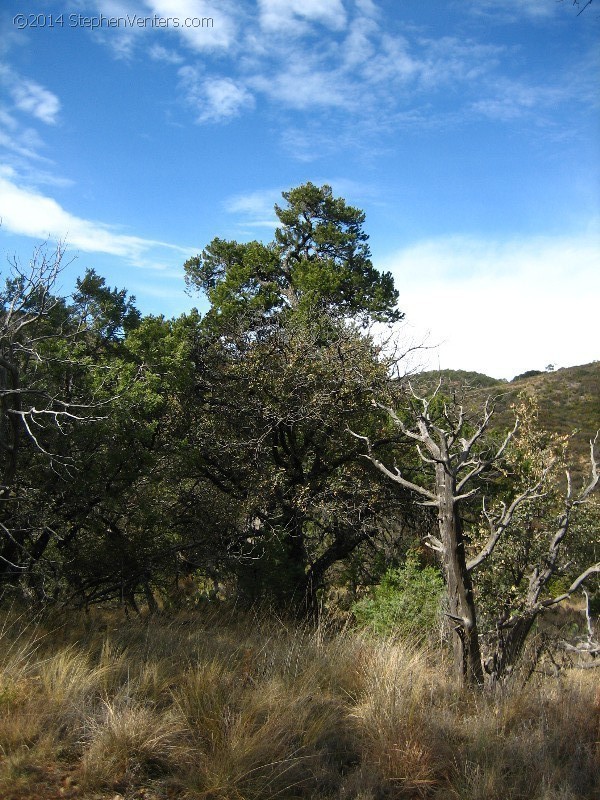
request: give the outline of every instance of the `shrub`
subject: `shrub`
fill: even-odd
[[[370,595],[354,604],[351,610],[360,626],[369,628],[378,634],[388,635],[392,633],[410,637],[425,638],[438,627],[442,597],[444,586],[442,576],[436,568],[429,566],[421,567],[417,553],[410,551],[403,567],[387,570],[380,584],[372,588]]]

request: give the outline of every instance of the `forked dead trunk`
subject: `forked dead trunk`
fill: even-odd
[[[457,682],[462,686],[482,685],[484,681],[471,576],[467,568],[462,525],[459,513],[454,477],[446,471],[443,463],[437,463],[436,468],[436,477],[439,502],[439,514],[438,518],[440,537],[443,547],[444,571],[447,583],[448,603],[448,619],[451,632],[454,657],[453,661]]]

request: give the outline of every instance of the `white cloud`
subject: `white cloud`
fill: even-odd
[[[282,193],[289,190],[290,186],[282,186],[278,188],[260,189],[234,195],[226,199],[223,205],[227,213],[238,216],[241,226],[246,228],[263,227],[268,228],[272,233],[280,223],[274,211],[274,205],[285,206],[285,201],[282,197]],[[372,186],[349,179],[341,177],[332,178],[319,176],[309,178],[318,187],[324,184],[331,185],[335,196],[343,196],[357,198],[371,197],[377,193]]]
[[[56,200],[29,189],[19,187],[14,181],[15,173],[11,170],[5,170],[0,176],[0,216],[3,226],[7,231],[41,240],[50,239],[65,240],[72,247],[88,252],[103,253],[123,257],[140,266],[147,264],[146,254],[156,248],[165,248],[188,254],[189,250],[162,242],[119,233],[109,226],[101,223],[80,218],[63,209]]]
[[[489,16],[497,16],[501,19],[514,22],[521,21],[525,17],[542,20],[552,17],[555,13],[557,3],[546,0],[473,0],[469,5],[472,12]],[[571,0],[567,0],[566,4],[570,4]]]
[[[378,9],[373,0],[355,0],[355,4],[359,11],[368,16],[376,17],[379,13]]]
[[[95,31],[95,36],[103,41],[118,59],[132,59],[141,44],[154,35],[163,39],[168,36],[177,37],[188,49],[203,53],[228,50],[236,39],[241,12],[232,0],[95,0],[95,8],[107,17],[148,20],[145,24],[132,23],[109,29],[101,28]],[[163,52],[158,59],[175,63],[176,52],[158,44]],[[158,52],[153,44],[153,58],[157,59]],[[154,17],[161,19],[160,24],[154,23]]]
[[[18,124],[14,116],[9,113],[5,108],[0,107],[0,127],[6,130],[14,131],[18,128]]]
[[[357,65],[366,63],[374,56],[376,49],[371,37],[376,33],[377,29],[376,23],[363,17],[358,17],[351,24],[343,46],[343,51],[344,67],[351,68]]]
[[[514,81],[501,80],[490,87],[493,92],[493,96],[474,102],[472,106],[474,111],[495,120],[508,121],[524,116],[540,109],[554,108],[564,100],[575,94],[559,87],[542,87],[531,85],[527,85]]]
[[[281,201],[281,189],[265,189],[235,195],[227,199],[224,204],[225,209],[228,213],[238,215],[243,225],[249,227],[266,227],[272,230],[279,224],[274,212],[274,205]]]
[[[8,165],[4,165],[0,164],[0,179],[4,178],[10,180],[16,178],[16,172],[13,167]]]
[[[151,58],[156,61],[159,61],[171,64],[181,64],[184,62],[184,58],[177,52],[166,48],[161,45],[155,44],[150,47],[148,52]]]
[[[451,125],[482,116],[509,121],[541,113],[582,95],[581,87],[570,93],[563,74],[556,78],[563,88],[555,91],[528,85],[529,78],[502,83],[500,75],[505,49],[473,39],[431,34],[435,28],[386,25],[382,4],[367,0],[259,0],[255,3],[236,3],[232,0],[138,0],[130,4],[122,0],[96,0],[105,14],[122,15],[127,4],[131,13],[177,19],[180,27],[164,29],[141,28],[124,31],[119,53],[131,56],[133,44],[143,39],[153,59],[182,66],[180,88],[188,104],[197,112],[196,121],[202,124],[229,120],[253,108],[260,96],[279,110],[328,109],[346,114],[337,119],[336,133],[342,137],[358,124],[379,117],[381,130],[385,125],[432,127],[431,105],[443,91],[448,92],[444,109],[440,111],[436,121]],[[473,0],[476,11],[515,14],[522,5],[529,16],[542,16],[551,0]],[[213,18],[214,28],[185,27],[185,19]],[[187,50],[204,55],[202,67],[180,62]],[[98,31],[108,42],[108,32],[115,49],[121,31]],[[312,160],[311,148],[296,148],[299,158]],[[282,129],[282,136],[289,138],[298,134]],[[322,147],[322,134],[314,142],[315,149]],[[177,42],[177,49],[168,47],[169,41]],[[220,60],[208,60],[215,54]]]
[[[170,18],[179,22],[177,28],[172,23],[167,30],[175,32],[188,47],[195,51],[225,50],[231,47],[237,35],[237,21],[241,16],[241,10],[225,0],[144,0],[145,5],[150,12],[164,19]]]
[[[346,24],[346,14],[342,0],[291,0],[258,0],[261,26],[266,30],[275,31],[302,33],[307,31],[308,27],[306,23],[316,22],[324,25],[332,30],[342,30]]]
[[[0,63],[0,85],[7,88],[7,106],[0,106],[0,151],[6,164],[17,166],[26,171],[31,170],[33,163],[37,171],[43,165],[51,164],[49,159],[41,154],[44,144],[38,132],[29,125],[30,121],[23,113],[47,124],[55,124],[60,107],[60,102],[57,97],[39,84],[17,74],[12,68]],[[47,173],[39,173],[46,183],[50,178]]]
[[[415,336],[440,348],[420,354],[417,358],[431,368],[460,368],[479,371],[497,377],[509,378],[528,369],[542,369],[549,363],[565,366],[590,362],[599,358],[597,334],[597,299],[600,295],[600,236],[595,232],[579,237],[547,237],[499,242],[460,237],[417,243],[377,265],[393,273],[400,292],[400,305]]]
[[[345,36],[342,40],[327,39],[320,48],[308,47],[297,41],[288,41],[285,48],[273,45],[270,62],[260,61],[253,65],[254,71],[246,77],[247,85],[284,107],[301,110],[314,107],[345,110],[353,113],[353,120],[371,118],[375,111],[388,120],[400,103],[416,103],[431,93],[449,85],[455,89],[464,87],[462,97],[468,97],[470,92],[482,94],[482,76],[494,69],[501,48],[453,38],[427,39],[388,33],[372,19],[360,17],[353,19]]]
[[[209,78],[204,83],[204,91],[207,105],[200,111],[198,121],[219,121],[232,118],[239,115],[243,109],[253,108],[254,102],[253,96],[246,88],[237,84],[231,78]]]
[[[468,39],[464,40],[449,36],[444,36],[437,39],[420,39],[422,50],[419,76],[422,89],[435,89],[449,85],[464,84],[479,91],[482,85],[482,78],[491,73],[498,63],[499,56],[504,53],[505,47],[491,44],[480,44],[476,41]]]
[[[121,17],[139,15],[143,13],[143,0],[122,0],[96,0],[92,3],[103,14],[108,17]],[[85,3],[80,3],[80,5],[85,5]]]
[[[11,154],[27,161],[49,161],[45,157],[41,156],[38,151],[43,146],[42,141],[36,131],[30,128],[4,129],[0,122],[0,148],[3,148]]]
[[[57,96],[32,80],[21,80],[10,89],[17,108],[22,111],[29,113],[43,122],[47,124],[55,124],[61,105]]]
[[[53,93],[38,83],[22,76],[6,65],[0,64],[0,80],[7,88],[16,109],[20,111],[31,115],[44,123],[52,125],[56,123],[61,106],[59,98]]]
[[[286,66],[277,74],[268,74],[256,75],[249,79],[249,83],[252,87],[291,109],[304,109],[313,107],[346,108],[356,107],[360,102],[358,92],[334,70],[328,70],[325,64],[320,68],[317,64],[317,59],[312,60],[302,53],[290,54]]]
[[[137,44],[147,31],[141,27],[120,25],[115,28],[100,28],[94,31],[94,37],[108,46],[114,57],[120,60],[128,60],[132,58],[135,52]],[[85,9],[84,15],[92,16],[92,12],[96,12],[108,18],[124,18],[138,16],[145,16],[146,12],[143,6],[133,0],[95,0],[91,9]]]
[[[421,68],[419,61],[410,54],[410,47],[405,37],[384,34],[381,38],[376,49],[377,55],[368,61],[365,67],[364,74],[370,83],[387,83],[394,81],[404,82],[418,74]]]
[[[187,103],[198,112],[197,123],[226,121],[238,115],[244,110],[253,107],[254,99],[252,95],[247,89],[230,78],[225,78],[205,76],[198,67],[185,66],[181,68],[178,73],[185,91]]]

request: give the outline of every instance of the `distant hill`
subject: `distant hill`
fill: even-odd
[[[464,403],[473,408],[482,407],[487,396],[493,397],[496,409],[495,427],[509,427],[511,423],[511,407],[517,400],[519,394],[525,392],[538,400],[540,423],[546,430],[562,434],[574,434],[570,448],[575,460],[586,459],[589,452],[589,440],[600,427],[600,360],[590,364],[559,369],[549,372],[530,371],[509,381],[497,380],[481,373],[456,370],[447,370],[420,373],[412,378],[412,384],[418,391],[433,392],[440,379],[444,388],[464,396]]]
[[[460,370],[445,369],[438,371],[425,371],[411,377],[412,386],[426,387],[427,390],[433,391],[441,379],[444,387],[460,390],[466,388],[471,389],[484,388],[488,388],[507,385],[506,381],[496,379],[479,372]]]

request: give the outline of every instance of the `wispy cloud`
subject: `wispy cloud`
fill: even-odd
[[[53,125],[57,123],[61,105],[59,98],[52,92],[34,81],[22,76],[6,65],[0,63],[0,81],[6,88],[13,101],[14,108],[20,112],[30,115],[48,125]]]
[[[435,25],[419,28],[398,22],[391,26],[382,4],[372,0],[261,0],[245,4],[230,0],[138,0],[132,7],[138,15],[153,14],[180,22],[158,32],[145,28],[128,31],[136,43],[123,45],[121,53],[144,55],[179,67],[179,92],[198,124],[224,123],[263,105],[280,115],[281,138],[285,143],[311,138],[312,146],[288,147],[301,160],[312,160],[316,149],[328,148],[327,128],[314,125],[310,138],[306,132],[307,121],[299,128],[293,114],[313,108],[329,112],[337,136],[351,140],[353,129],[370,130],[371,145],[376,147],[377,133],[390,126],[430,128],[442,121],[452,127],[485,117],[510,123],[545,115],[539,130],[566,104],[578,103],[589,106],[589,80],[583,79],[579,87],[562,72],[536,79],[530,73],[519,75],[518,66],[503,46],[482,41],[481,26],[473,21],[473,14],[492,14],[502,21],[514,18],[543,21],[557,13],[551,0],[477,0],[467,5],[455,1],[469,35],[439,35]],[[124,14],[124,0],[95,0],[102,13]],[[192,27],[185,20],[212,19],[211,27]],[[116,47],[117,31],[111,31],[111,46]],[[436,106],[437,119],[432,120],[431,106]],[[368,124],[377,117],[379,126]],[[563,113],[560,124],[565,129]]]
[[[491,119],[502,121],[509,121],[549,109],[554,109],[559,104],[570,99],[572,95],[565,86],[548,87],[544,86],[526,85],[520,82],[501,79],[494,85],[489,86],[490,96],[486,98],[475,101],[472,106],[473,110]]]
[[[38,241],[47,239],[66,240],[71,247],[87,252],[103,253],[121,257],[138,266],[148,266],[147,254],[160,249],[186,254],[192,250],[167,243],[119,233],[114,227],[92,220],[87,220],[70,213],[52,198],[42,194],[38,191],[20,186],[15,183],[13,173],[5,170],[0,175],[0,216],[4,228],[12,233],[28,236]]]
[[[30,80],[22,80],[10,88],[17,108],[32,115],[46,124],[55,124],[61,107],[58,97],[35,82]]]
[[[52,161],[44,155],[44,142],[38,131],[32,126],[38,123],[51,126],[57,124],[61,106],[59,98],[53,93],[38,83],[22,76],[6,64],[0,63],[0,88],[4,87],[6,100],[4,105],[0,105],[0,150],[5,166],[17,167],[26,172],[32,170],[34,164],[36,170],[49,167]],[[41,173],[46,179],[50,176],[46,171]]]
[[[254,98],[247,89],[230,78],[209,78],[203,82],[204,104],[198,116],[198,122],[227,120],[240,114],[242,110],[246,110],[254,106]]]
[[[508,379],[528,369],[543,368],[549,363],[564,365],[591,362],[599,357],[597,342],[597,298],[600,294],[600,275],[596,267],[600,260],[600,235],[596,229],[579,237],[540,237],[502,241],[481,240],[475,237],[454,237],[421,242],[402,250],[379,264],[380,268],[392,271],[401,294],[400,303],[415,336],[439,348],[420,355],[421,362],[426,360],[431,368],[452,367],[459,363],[464,367]]]
[[[256,15],[246,6],[229,2],[211,2],[199,0],[145,0],[135,13],[148,12],[179,21],[178,27],[168,27],[167,34],[178,38],[188,51],[217,52],[221,55],[224,72],[214,71],[209,60],[203,64],[203,74],[211,75],[217,88],[211,94],[221,95],[226,88],[227,100],[215,99],[215,112],[200,113],[198,122],[212,122],[217,117],[233,117],[242,109],[251,107],[250,92],[276,102],[280,108],[305,109],[315,104],[322,108],[352,111],[355,115],[368,114],[377,103],[389,110],[408,92],[434,91],[449,83],[472,82],[493,67],[499,49],[449,37],[424,39],[413,32],[411,37],[387,30],[374,3],[369,0],[351,4],[336,0],[259,0]],[[151,58],[178,63],[184,53],[153,43],[148,48]],[[98,0],[101,10],[112,15],[122,13],[118,0]],[[200,92],[184,81],[181,86],[187,98],[195,93],[205,104],[208,82]],[[198,28],[183,24],[187,19],[213,18],[214,27]],[[141,27],[136,35],[147,40],[149,30]],[[226,79],[234,82],[237,92],[229,86],[215,82]],[[217,108],[235,109],[220,116]]]
[[[329,0],[325,2],[321,0],[258,0],[260,25],[267,31],[282,31],[295,34],[302,34],[307,32],[309,23],[319,23],[332,30],[342,30],[346,24],[346,11],[341,0]]]
[[[8,113],[0,113],[0,146],[5,152],[4,156],[6,160],[13,157],[27,161],[48,161],[39,152],[43,145],[42,141],[38,133],[34,129],[27,127],[23,127],[17,123]]]
[[[22,168],[18,170],[10,164],[0,165],[0,176],[10,181],[16,185],[34,185],[36,186],[70,187],[74,185],[74,181],[69,178],[55,174],[50,170],[45,170],[39,160],[32,164],[28,164],[26,160],[23,160]]]
[[[275,203],[281,202],[281,188],[277,189],[263,189],[235,195],[227,199],[224,203],[224,207],[227,212],[238,217],[241,227],[263,227],[274,230],[278,223],[274,210]]]
[[[178,20],[171,23],[168,29],[177,35],[182,43],[195,52],[204,52],[228,50],[235,42],[238,30],[238,22],[242,19],[243,10],[230,0],[144,0],[144,10],[163,19]]]
[[[356,94],[356,87],[352,87],[347,80],[339,80],[340,76],[334,71],[328,70],[325,64],[319,65],[316,58],[312,59],[301,52],[291,54],[284,69],[274,74],[256,74],[249,78],[249,83],[255,91],[262,93],[278,103],[282,103],[286,108],[301,110],[313,107],[339,109],[355,109],[360,101]]]
[[[360,12],[366,16],[370,16],[375,17],[379,16],[380,12],[373,0],[355,0],[355,4],[357,8]]]
[[[223,206],[226,212],[237,217],[241,227],[250,228],[262,227],[267,228],[272,232],[281,224],[277,218],[274,209],[275,204],[282,206],[286,204],[282,197],[282,193],[293,187],[287,186],[282,186],[277,188],[270,188],[255,190],[231,196],[224,201]],[[310,178],[315,185],[327,184],[333,187],[334,195],[361,199],[372,198],[378,195],[378,190],[372,186],[342,177],[329,177],[320,175]]]
[[[549,19],[556,14],[557,1],[539,0],[471,0],[469,7],[472,13],[493,17],[497,17],[502,20],[514,22],[522,21],[524,17],[541,20]]]
[[[300,43],[289,42],[284,53],[271,53],[272,63],[254,71],[246,79],[248,85],[256,92],[276,101],[280,107],[300,110],[315,107],[352,112],[354,125],[356,120],[370,117],[376,111],[390,115],[407,102],[413,105],[431,94],[450,88],[458,95],[459,87],[467,96],[475,89],[479,92],[482,77],[493,70],[502,48],[446,37],[437,40],[388,34],[371,20],[355,20],[345,39],[328,41],[323,47],[308,50]]]
[[[151,59],[171,64],[177,65],[182,64],[185,60],[182,55],[175,51],[166,48],[158,44],[154,44],[149,48],[148,53]]]
[[[184,46],[185,50],[197,53],[208,53],[228,50],[235,41],[242,12],[237,10],[233,0],[130,0],[95,0],[93,8],[96,12],[110,18],[120,18],[125,21],[117,27],[101,28],[94,31],[93,35],[110,49],[115,58],[129,60],[138,56],[145,57],[148,51],[152,58],[157,58],[154,36],[170,36],[172,41]],[[172,59],[176,52],[173,48],[165,49]],[[154,25],[154,18],[161,21]]]
[[[186,102],[192,107],[197,114],[197,122],[218,122],[227,121],[237,116],[243,111],[253,107],[254,99],[251,93],[242,85],[227,77],[213,77],[202,74],[202,70],[198,67],[186,66],[179,70],[180,83],[184,90]]]

